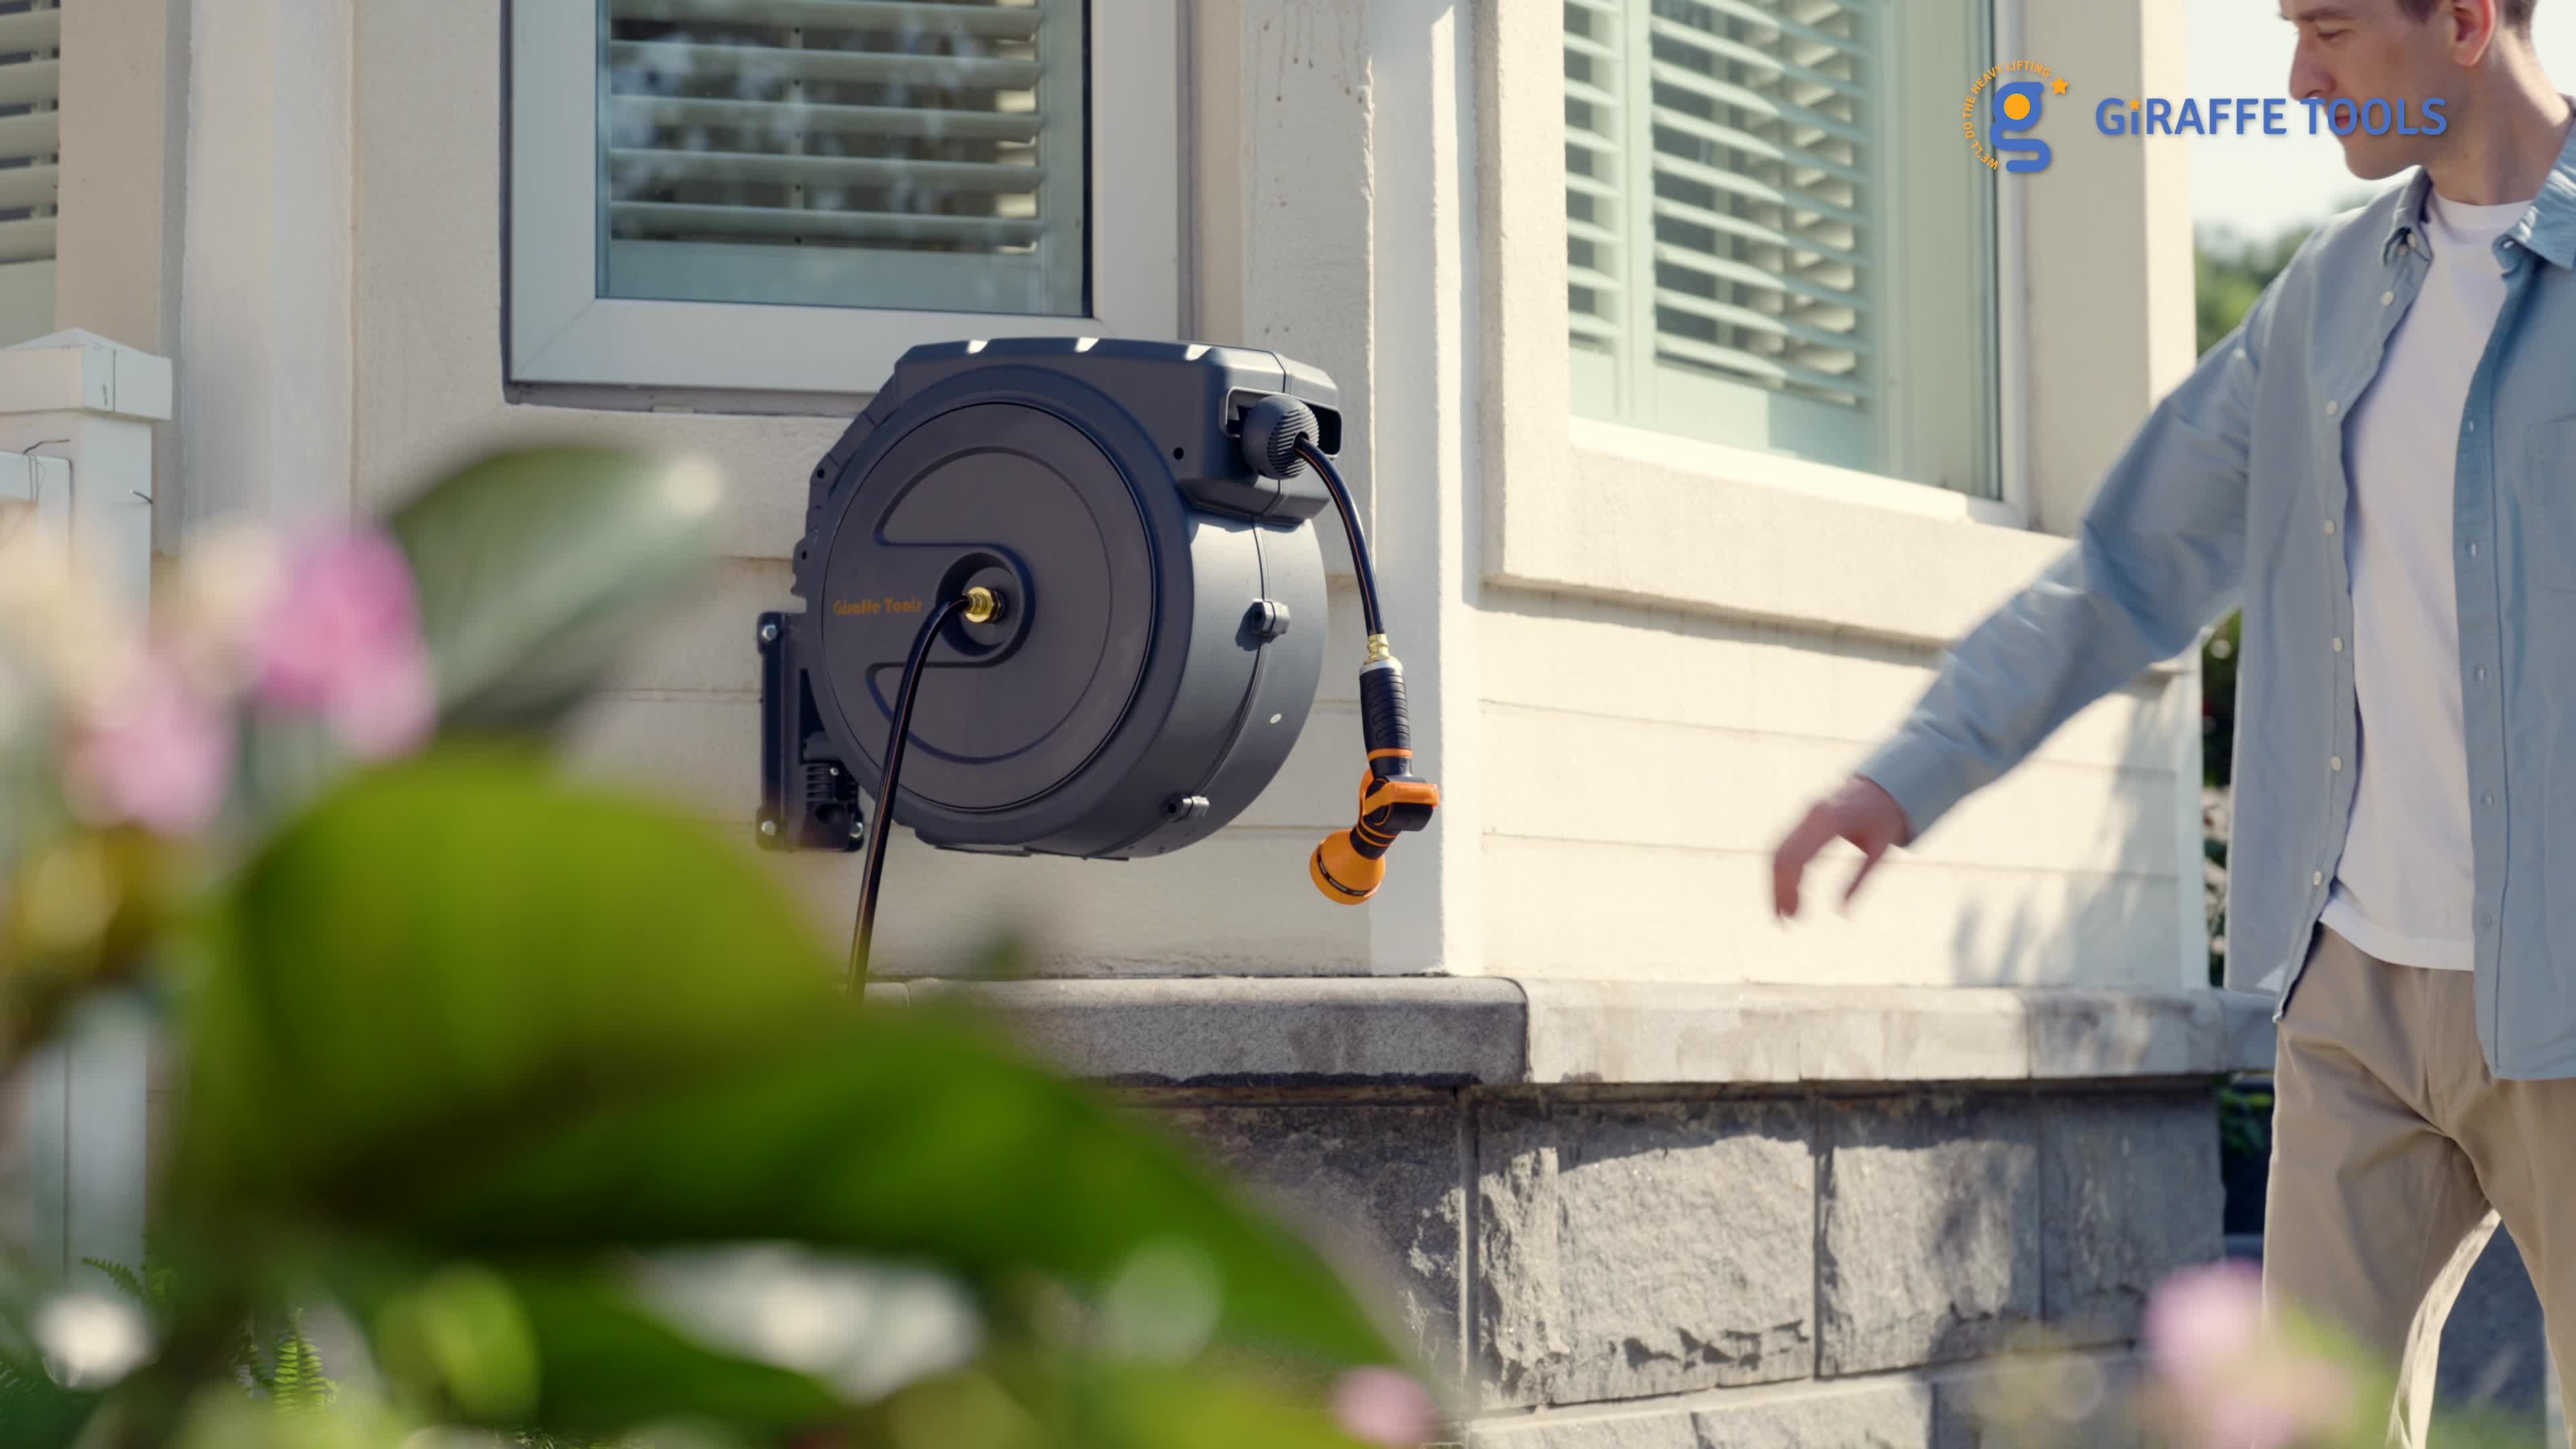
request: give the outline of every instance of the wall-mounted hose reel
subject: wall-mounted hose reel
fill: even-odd
[[[764,733],[760,838],[770,848],[863,851],[865,872],[852,972],[863,969],[888,818],[942,849],[1119,860],[1161,855],[1203,839],[1242,812],[1278,772],[1308,717],[1323,664],[1326,594],[1316,516],[1337,510],[1357,560],[1370,643],[1360,682],[1367,761],[1359,823],[1316,849],[1309,874],[1328,898],[1353,904],[1373,894],[1392,840],[1429,822],[1438,792],[1410,773],[1401,672],[1386,643],[1367,544],[1332,459],[1342,448],[1337,390],[1320,372],[1261,350],[1070,337],[954,343],[915,348],[811,474],[805,536],[794,551],[794,591],[805,610],[760,617]]]

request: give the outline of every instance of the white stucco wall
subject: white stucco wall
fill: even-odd
[[[1480,506],[1484,522],[1482,744],[1490,793],[1483,896],[1489,969],[1516,975],[1829,982],[2178,985],[2203,979],[2198,834],[2198,684],[2194,667],[2159,672],[2082,713],[2017,774],[1969,801],[1916,850],[1891,857],[1845,919],[1835,908],[1856,856],[1836,845],[1811,874],[1807,917],[1785,931],[1769,915],[1769,852],[1810,801],[1837,784],[1929,684],[1941,645],[1967,629],[2057,553],[2106,463],[2190,362],[2191,260],[2182,150],[2088,145],[2072,124],[2052,128],[2053,170],[2017,185],[2019,331],[2004,404],[2017,463],[2000,504],[1567,421],[1560,21],[1552,6],[1482,11],[1481,191],[1498,226],[1485,240]],[[2158,6],[2007,6],[2002,49],[2078,76],[2092,93],[2170,93],[2180,77],[2179,17]]]
[[[1447,794],[1439,826],[1402,846],[1385,896],[1361,911],[1321,902],[1301,865],[1316,837],[1346,823],[1359,763],[1351,679],[1362,652],[1348,588],[1337,597],[1322,705],[1289,769],[1243,822],[1178,857],[1136,864],[1013,861],[894,850],[880,950],[898,970],[1012,924],[1041,933],[1051,971],[1287,972],[1412,971],[1675,979],[2174,983],[2195,953],[2196,682],[2162,674],[2084,714],[2026,772],[1969,804],[1920,854],[1889,867],[1853,919],[1775,929],[1759,888],[1772,840],[1912,700],[1945,639],[2043,563],[2118,439],[2189,360],[2189,240],[2173,181],[2180,150],[2060,162],[2067,208],[2030,208],[2029,341],[2028,495],[2001,511],[1902,485],[1854,492],[1580,445],[1563,406],[1563,246],[1555,6],[1470,7],[1453,0],[1172,0],[1188,68],[1189,102],[1181,302],[1198,338],[1273,347],[1330,371],[1343,388],[1424,764]],[[861,400],[761,398],[757,416],[707,396],[636,412],[510,398],[501,372],[502,21],[496,9],[418,0],[247,1],[221,28],[197,5],[183,119],[184,201],[165,208],[177,278],[184,515],[384,505],[467,452],[511,439],[582,437],[713,456],[732,481],[718,574],[654,639],[582,735],[585,766],[647,783],[747,836],[756,786],[755,614],[783,606],[807,473]],[[2080,50],[2105,89],[2179,60],[2164,32],[2096,25],[2033,17],[2025,48]],[[857,886],[854,857],[782,858],[837,940]],[[322,98],[278,100],[287,73]]]

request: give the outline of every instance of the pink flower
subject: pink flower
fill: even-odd
[[[95,824],[134,823],[165,837],[191,833],[210,824],[225,802],[234,745],[233,723],[223,707],[191,687],[184,673],[166,660],[155,660],[135,674],[114,699],[76,725],[65,766],[73,808]]]
[[[253,644],[260,691],[272,704],[325,715],[347,746],[365,757],[399,754],[424,741],[435,723],[435,683],[420,635],[408,559],[388,536],[360,531],[305,546],[290,557],[256,631]]]
[[[2317,1352],[2282,1341],[2266,1321],[2259,1268],[2238,1260],[2188,1269],[2167,1280],[2148,1305],[2143,1330],[2151,1363],[2169,1402],[2189,1432],[2188,1443],[2214,1449],[2285,1449],[2340,1429],[2354,1412],[2356,1384],[2341,1366]]]
[[[2241,1363],[2260,1340],[2263,1318],[2260,1268],[2242,1260],[2226,1260],[2178,1272],[2161,1285],[2148,1304],[2142,1329],[2155,1372],[2177,1387],[2187,1390],[2207,1385]]]
[[[415,647],[360,673],[333,712],[335,727],[346,744],[362,758],[381,759],[404,753],[423,742],[434,728],[436,717],[435,681],[426,653]]]
[[[1437,1415],[1427,1391],[1410,1376],[1389,1368],[1367,1367],[1344,1374],[1336,1384],[1333,1396],[1333,1415],[1338,1428],[1357,1440],[1393,1449],[1412,1449],[1430,1440],[1437,1431]]]

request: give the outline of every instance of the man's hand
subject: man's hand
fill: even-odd
[[[1829,841],[1839,838],[1850,842],[1864,854],[1862,862],[1843,892],[1843,902],[1847,907],[1863,881],[1890,847],[1905,844],[1910,830],[1900,806],[1881,786],[1856,776],[1838,790],[1817,803],[1779,845],[1774,860],[1774,917],[1793,918],[1799,910],[1801,880],[1807,865]]]

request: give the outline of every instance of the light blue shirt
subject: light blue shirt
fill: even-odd
[[[1918,839],[1961,799],[2014,767],[2078,710],[2195,643],[2201,630],[2241,605],[2227,985],[2255,991],[2276,971],[2285,1008],[2333,881],[2351,815],[2360,729],[2349,641],[2355,617],[2343,533],[2350,511],[2343,428],[2428,271],[2421,216],[2430,181],[2419,170],[2404,184],[2318,228],[2231,333],[2159,404],[2101,483],[2066,554],[1950,649],[1940,674],[1898,733],[1858,768],[1894,796]],[[2490,1069],[2507,1079],[2576,1077],[2576,272],[2576,136],[2571,136],[2529,211],[2493,244],[2508,288],[2459,417],[2451,525],[2472,844],[2475,1028]]]

